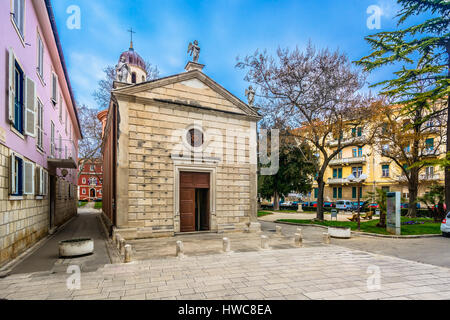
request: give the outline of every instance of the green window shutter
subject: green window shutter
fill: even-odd
[[[356,190],[357,192],[356,187],[352,187],[352,198],[355,198],[353,199],[357,198],[357,196],[356,192]]]
[[[342,189],[340,186],[338,189],[338,198],[342,198]]]
[[[339,168],[338,171],[338,178],[342,178],[342,168]]]
[[[337,189],[335,186],[333,189],[333,198],[337,198]]]
[[[318,196],[318,188],[314,188],[314,197],[317,198]]]

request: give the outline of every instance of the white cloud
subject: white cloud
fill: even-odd
[[[69,73],[72,85],[75,89],[75,94],[77,101],[81,104],[87,104],[88,106],[95,107],[96,105],[92,95],[98,85],[98,81],[103,80],[105,76],[103,69],[108,65],[113,65],[114,62],[105,60],[101,57],[87,53],[73,52],[69,55],[70,63]]]
[[[397,15],[398,11],[402,8],[393,0],[378,0],[377,5],[378,6],[380,7],[382,11],[382,15],[387,18],[393,18]]]

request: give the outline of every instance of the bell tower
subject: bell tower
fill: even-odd
[[[131,35],[131,38],[129,50],[122,53],[118,61],[124,61],[128,65],[129,69],[127,80],[126,82],[130,84],[136,84],[141,83],[147,81],[147,77],[146,64],[140,55],[134,50],[133,41],[133,33],[136,33],[131,29],[127,31],[129,31]]]

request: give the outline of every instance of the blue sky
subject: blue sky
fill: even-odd
[[[126,31],[131,27],[137,32],[134,36],[134,48],[146,60],[158,66],[161,76],[166,76],[184,71],[184,67],[189,58],[186,52],[188,43],[196,38],[199,42],[201,50],[199,62],[206,65],[204,72],[240,98],[244,100],[244,92],[248,84],[243,80],[245,72],[235,68],[237,56],[243,57],[259,48],[273,52],[279,47],[304,48],[310,39],[317,48],[328,47],[332,49],[338,48],[349,55],[351,60],[357,60],[370,52],[368,44],[364,40],[364,36],[377,32],[397,29],[393,18],[398,8],[394,0],[280,0],[267,1],[259,0],[188,1],[174,0],[52,0],[54,11],[73,89],[78,102],[92,107],[96,107],[92,94],[99,80],[104,77],[103,69],[108,65],[115,65],[121,53],[129,48],[130,34]],[[377,5],[382,9],[381,30],[368,30],[366,22],[369,15],[365,12],[370,5]],[[81,10],[81,28],[71,30],[66,27],[66,21],[69,15],[66,11],[70,5],[77,5]],[[385,68],[371,74],[368,81],[372,83],[390,76],[393,69]]]

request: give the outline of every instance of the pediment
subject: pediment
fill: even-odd
[[[205,107],[222,111],[251,116],[260,117],[256,110],[250,107],[238,98],[200,71],[195,70],[164,78],[139,84],[116,89],[112,93],[117,93],[136,96],[135,97],[176,102],[177,103],[185,103],[191,105]]]

